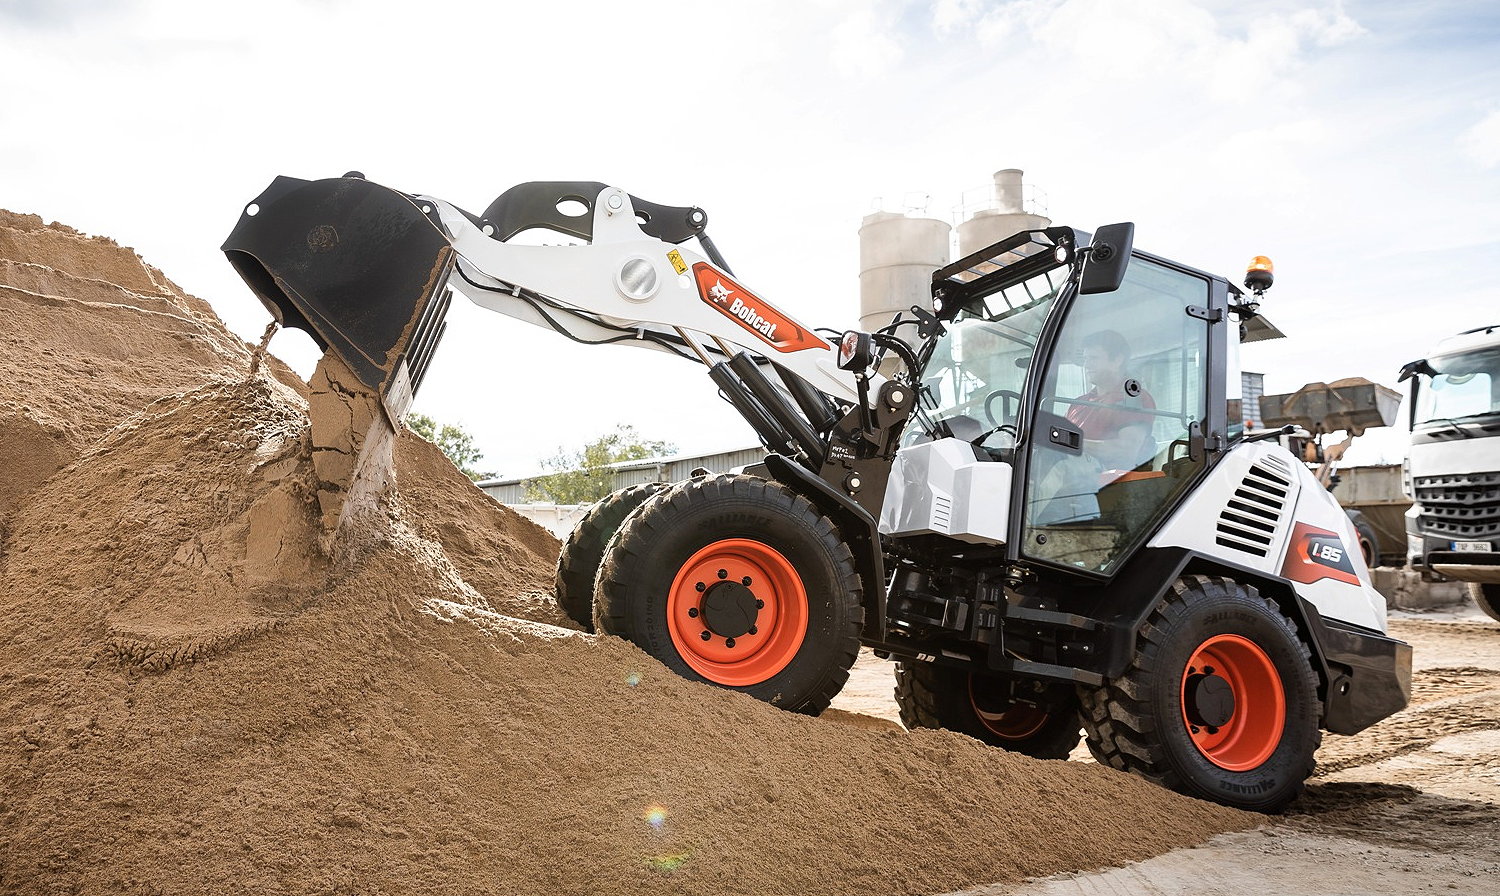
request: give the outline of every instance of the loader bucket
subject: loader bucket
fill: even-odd
[[[1394,424],[1401,397],[1399,392],[1362,378],[1354,377],[1330,383],[1309,383],[1296,392],[1278,395],[1260,396],[1259,403],[1264,426],[1276,428],[1291,423],[1314,433],[1344,430],[1357,437],[1368,428],[1387,426]]]
[[[441,334],[448,303],[445,286],[454,252],[440,228],[406,195],[355,176],[314,181],[279,176],[245,209],[221,250],[280,325],[306,330],[325,352],[336,354],[363,385],[379,396],[394,421],[403,416]]]

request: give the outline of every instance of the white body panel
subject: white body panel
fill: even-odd
[[[1322,616],[1385,632],[1386,626],[1386,601],[1374,588],[1358,552],[1356,534],[1345,511],[1304,465],[1275,443],[1257,442],[1235,446],[1149,543],[1150,547],[1182,547],[1275,576],[1283,576],[1288,551],[1294,548],[1294,528],[1297,523],[1336,534],[1346,550],[1353,550],[1352,570],[1358,585],[1328,577],[1310,583],[1292,582],[1298,594],[1314,605]],[[1282,498],[1277,509],[1269,496],[1279,491]],[[1272,483],[1267,489],[1257,483]]]
[[[976,459],[972,445],[960,439],[948,438],[900,449],[888,482],[879,528],[882,535],[936,534],[975,544],[1000,544],[1005,542],[1013,472],[1010,464]]]

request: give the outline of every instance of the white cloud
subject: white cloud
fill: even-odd
[[[1486,169],[1500,167],[1500,109],[1491,112],[1463,133],[1459,139],[1459,145],[1464,153],[1481,167]]]
[[[893,16],[875,7],[854,10],[834,26],[830,36],[829,59],[833,68],[840,76],[853,81],[865,81],[885,75],[899,66],[903,60],[904,51],[895,31],[895,21]]]

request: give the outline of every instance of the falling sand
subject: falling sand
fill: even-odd
[[[626,641],[574,632],[548,598],[558,542],[476,490],[434,447],[406,433],[393,444],[395,483],[348,523],[331,555],[320,543],[324,514],[305,385],[277,362],[250,372],[250,352],[206,307],[114,243],[0,212],[0,306],[10,322],[0,358],[0,807],[0,893],[906,894],[1121,864],[1257,823],[1256,817],[1179,796],[1092,763],[1042,762],[1003,752],[956,733],[868,727],[789,714],[741,695],[678,678]]]

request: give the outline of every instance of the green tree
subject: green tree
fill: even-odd
[[[574,451],[560,450],[556,455],[541,462],[543,469],[553,472],[525,482],[524,493],[528,501],[574,504],[592,503],[608,495],[613,489],[613,472],[608,468],[611,464],[663,455],[675,451],[675,446],[667,442],[642,439],[632,426],[618,426],[614,432],[603,435],[585,444],[582,449]]]
[[[473,436],[459,426],[444,424],[440,425],[430,417],[420,414],[410,414],[406,419],[407,426],[419,436],[433,443],[472,481],[494,478],[497,474],[493,472],[480,472],[472,466],[484,457],[475,446]]]

